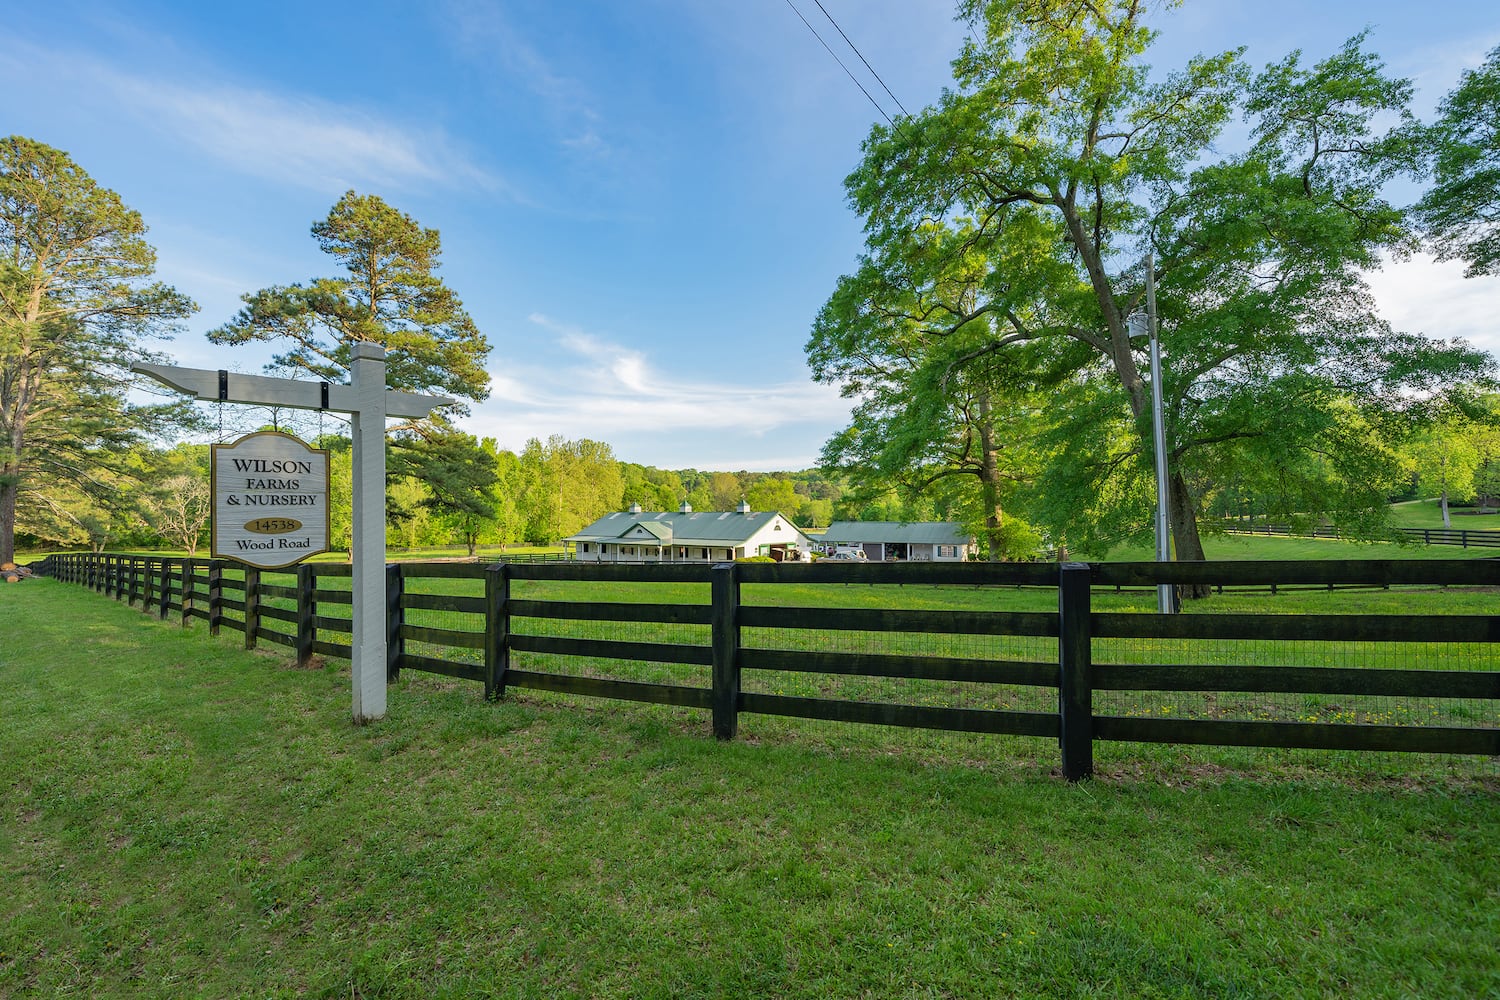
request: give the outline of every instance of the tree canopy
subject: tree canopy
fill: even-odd
[[[1500,47],[1494,48],[1479,69],[1463,72],[1458,86],[1442,100],[1429,141],[1434,152],[1435,182],[1418,207],[1436,256],[1442,260],[1464,259],[1469,277],[1500,274]]]
[[[154,357],[142,345],[144,337],[166,337],[196,305],[170,287],[151,281],[156,261],[140,214],[126,207],[116,193],[100,186],[64,152],[22,136],[0,139],[0,562],[13,559],[18,499],[29,490],[55,499],[58,484],[72,484],[87,492],[109,478],[98,470],[122,444],[189,412],[182,406],[134,406],[125,397],[130,363]]]
[[[391,475],[409,477],[422,485],[420,505],[435,513],[459,535],[472,557],[481,536],[496,519],[499,503],[495,491],[500,479],[497,458],[492,447],[486,448],[473,436],[443,423],[405,434],[406,439],[392,449]]]
[[[491,347],[455,294],[435,273],[440,266],[441,246],[439,231],[424,227],[377,196],[348,191],[311,230],[317,244],[343,267],[343,275],[265,289],[243,296],[246,305],[231,322],[209,333],[210,342],[229,345],[261,341],[285,346],[269,366],[304,371],[318,379],[341,382],[347,373],[351,348],[358,342],[375,342],[387,350],[386,379],[389,388],[418,392],[440,391],[478,402],[488,395],[489,376],[482,365]]]
[[[1382,194],[1389,179],[1420,170],[1419,130],[1407,109],[1410,84],[1389,77],[1358,35],[1329,57],[1309,65],[1298,52],[1253,73],[1236,51],[1197,57],[1175,72],[1153,75],[1144,58],[1155,35],[1138,0],[965,0],[958,9],[973,29],[954,65],[956,86],[933,107],[870,132],[861,163],[845,182],[851,204],[865,220],[866,251],[819,318],[809,350],[816,377],[839,384],[868,411],[889,385],[899,405],[845,433],[883,435],[864,451],[889,456],[896,434],[926,462],[960,468],[964,399],[988,397],[992,418],[1037,461],[1026,511],[1058,536],[1103,545],[1150,526],[1152,448],[1143,343],[1131,339],[1128,317],[1143,308],[1148,254],[1159,293],[1173,538],[1181,558],[1203,558],[1197,515],[1204,498],[1230,475],[1296,479],[1298,508],[1367,527],[1383,507],[1385,477],[1370,472],[1399,465],[1395,452],[1371,439],[1389,414],[1429,391],[1482,374],[1490,362],[1479,351],[1392,331],[1378,316],[1361,273],[1413,244],[1405,213]],[[1239,119],[1249,128],[1245,149],[1225,155],[1215,151],[1227,123]],[[930,415],[923,428],[899,414],[917,404]]]

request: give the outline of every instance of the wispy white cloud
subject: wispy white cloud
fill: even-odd
[[[88,54],[16,43],[0,54],[0,80],[11,86],[40,79],[51,81],[51,100],[104,107],[116,119],[136,121],[164,136],[200,151],[242,173],[314,190],[331,191],[354,187],[407,188],[417,186],[476,187],[517,196],[502,179],[480,167],[441,130],[409,127],[350,106],[301,95],[288,95],[206,79],[175,79],[124,69]]]
[[[1496,318],[1496,305],[1500,298],[1500,278],[1465,278],[1463,262],[1439,263],[1430,256],[1419,254],[1408,260],[1387,263],[1382,270],[1366,275],[1382,315],[1396,329],[1448,340],[1459,336],[1500,359],[1500,322]]]
[[[1393,70],[1411,79],[1415,87],[1414,110],[1424,117],[1432,115],[1443,96],[1456,86],[1463,71],[1477,68],[1483,63],[1487,53],[1500,43],[1500,30],[1480,30],[1461,38],[1422,46],[1393,61]]]
[[[452,26],[455,42],[459,50],[486,66],[497,65],[504,74],[506,85],[524,87],[541,102],[556,131],[560,146],[596,159],[611,154],[613,148],[603,135],[603,117],[598,109],[598,101],[582,81],[556,69],[551,61],[523,35],[497,5],[466,0],[453,0],[444,7]]]
[[[849,405],[833,388],[803,380],[766,384],[743,384],[664,374],[649,355],[537,313],[529,318],[563,353],[553,365],[514,367],[493,374],[490,400],[475,408],[467,426],[474,433],[495,438],[505,447],[520,448],[528,438],[557,434],[616,442],[628,437],[658,439],[648,460],[670,467],[687,467],[704,458],[715,468],[784,468],[809,466],[826,436],[848,419]],[[765,451],[756,443],[774,448],[776,455],[749,457],[750,451]],[[735,448],[747,457],[734,457]]]

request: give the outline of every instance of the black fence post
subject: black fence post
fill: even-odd
[[[222,560],[210,559],[208,566],[208,619],[210,635],[215,636],[219,634],[223,617],[223,598],[222,577],[223,565]]]
[[[404,638],[403,631],[405,620],[402,598],[404,587],[404,578],[401,563],[386,563],[385,593],[387,656],[387,683],[395,683],[399,680],[401,663],[404,652]]]
[[[181,626],[186,627],[190,619],[194,601],[195,581],[195,560],[191,558],[185,558],[181,564],[182,570],[181,607]]]
[[[505,696],[505,675],[508,668],[510,616],[509,612],[510,568],[505,562],[487,566],[485,573],[485,699],[498,700]]]
[[[161,568],[159,616],[161,620],[166,620],[170,610],[171,582],[171,559],[162,558]]]
[[[153,595],[155,588],[151,557],[143,559],[143,599],[142,608],[143,612],[150,610]]]
[[[712,687],[711,694],[713,734],[719,740],[733,740],[737,733],[737,718],[741,681],[738,660],[740,637],[738,614],[740,592],[736,563],[716,563],[711,570]]]
[[[1060,741],[1063,776],[1071,782],[1091,777],[1093,772],[1092,746],[1091,629],[1091,567],[1085,563],[1063,563],[1059,568],[1059,705]]]
[[[314,619],[316,608],[314,591],[316,583],[313,573],[313,568],[310,564],[302,563],[297,566],[296,576],[297,586],[295,633],[295,642],[294,647],[297,667],[301,668],[306,667],[311,661],[316,631]]]
[[[244,648],[248,650],[256,648],[257,632],[260,626],[259,601],[260,571],[258,567],[246,566],[244,572]]]

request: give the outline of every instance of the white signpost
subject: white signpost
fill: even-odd
[[[351,349],[351,383],[346,385],[266,377],[228,372],[139,363],[133,369],[199,399],[350,413],[352,417],[353,456],[352,637],[352,715],[356,724],[380,719],[386,712],[387,657],[385,583],[385,417],[421,418],[434,408],[456,402],[450,398],[385,390],[385,349],[374,343],[357,343]]]
[[[210,554],[216,558],[230,558],[265,569],[280,569],[329,550],[329,452],[309,446],[291,435],[266,431],[249,434],[228,445],[211,446],[211,492],[213,507]]]

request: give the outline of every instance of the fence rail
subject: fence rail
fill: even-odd
[[[1500,560],[1064,564],[770,564],[664,565],[405,563],[387,567],[389,678],[412,669],[483,683],[486,697],[497,698],[513,687],[694,708],[710,712],[715,736],[734,738],[740,713],[1056,739],[1070,780],[1091,774],[1096,740],[1500,755],[1500,670],[1256,664],[1253,649],[1261,642],[1341,644],[1366,656],[1389,644],[1457,645],[1482,651],[1474,661],[1490,668],[1500,647],[1500,615],[1158,614],[1095,611],[1092,596],[1120,587],[1202,584],[1229,587],[1328,585],[1500,587]],[[288,571],[263,571],[223,561],[119,554],[49,556],[32,569],[66,582],[88,586],[166,618],[172,613],[242,633],[247,649],[263,641],[291,648],[301,663],[316,654],[348,657],[350,619],[328,608],[349,605],[348,565],[307,563]],[[1146,718],[1095,711],[1095,695],[1113,692],[1293,694],[1421,700],[1462,699],[1484,707],[1459,713],[1470,725],[1186,717]],[[935,588],[1053,588],[1056,612],[796,606],[744,600],[746,585],[762,597],[784,584],[929,586]],[[744,679],[774,674],[1056,691],[1055,707],[1014,708],[996,704],[902,704],[869,696],[843,696],[835,682],[815,695],[743,690]],[[637,584],[699,584],[698,600],[683,602],[609,600],[512,597],[515,584],[599,584],[618,597]],[[1211,642],[1217,654],[1198,663],[1118,662],[1120,640],[1150,640],[1143,648]],[[670,680],[588,675],[557,670],[565,657],[675,669]],[[1033,652],[965,655],[966,643],[1031,643]],[[837,635],[875,636],[882,649],[822,649]],[[931,641],[921,652],[901,647],[915,635]],[[636,628],[623,637],[601,631],[609,624]],[[1036,657],[1036,645],[1051,646],[1056,656]]]
[[[1422,540],[1423,544],[1459,546],[1465,548],[1500,548],[1500,529],[1464,529],[1399,527],[1392,530],[1405,537]],[[1326,538],[1335,539],[1343,537],[1338,528],[1330,525],[1319,525],[1303,530],[1284,524],[1270,524],[1229,523],[1224,528],[1231,533],[1265,535]]]

